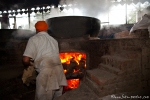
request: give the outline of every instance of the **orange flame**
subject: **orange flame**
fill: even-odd
[[[79,85],[79,79],[71,79],[66,81],[68,82],[68,87],[71,89],[77,88]]]
[[[80,81],[79,79],[69,79],[68,81],[67,79],[68,86],[65,86],[64,89],[66,90],[78,88]]]
[[[72,53],[60,53],[60,58],[62,63],[70,64],[70,61],[73,57],[75,61],[79,64],[79,62],[81,59],[82,58],[86,59],[86,54],[84,53],[79,53],[76,52]]]
[[[69,66],[71,59],[72,59],[77,62],[78,66],[79,65],[79,61],[80,62],[82,58],[85,59],[86,59],[86,54],[85,53],[73,52],[68,52],[70,53],[66,52],[68,53],[64,52],[66,53],[60,53],[60,57],[62,64],[68,64]],[[78,79],[69,79],[67,80],[68,86],[66,86],[65,85],[64,90],[68,90],[77,88],[79,85],[80,80]],[[79,70],[76,70],[74,69],[73,73],[79,72]],[[65,75],[67,71],[65,68],[64,71]],[[84,66],[85,68],[86,66],[86,62]]]

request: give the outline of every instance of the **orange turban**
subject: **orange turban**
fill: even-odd
[[[47,31],[48,27],[48,24],[44,21],[38,21],[35,25],[36,30],[40,32],[41,31]]]

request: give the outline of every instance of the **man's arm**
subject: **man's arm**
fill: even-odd
[[[31,66],[30,61],[31,58],[27,56],[23,56],[22,61],[23,64],[26,70],[29,66]]]

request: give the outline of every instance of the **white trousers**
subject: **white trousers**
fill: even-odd
[[[35,94],[36,92],[35,96],[35,100],[53,100],[53,99],[58,97],[62,95],[63,87],[59,87],[61,88],[57,90],[53,90],[45,91],[45,90],[42,85],[37,83],[36,86],[36,90]]]

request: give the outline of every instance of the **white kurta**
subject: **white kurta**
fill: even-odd
[[[36,100],[52,100],[54,92],[53,91],[57,90],[57,91],[59,90],[61,86],[67,86],[67,83],[65,75],[63,69],[63,67],[60,60],[59,55],[59,50],[57,41],[52,37],[50,36],[45,32],[41,32],[30,38],[27,44],[25,51],[23,55],[26,56],[31,57],[34,61],[34,65],[37,72],[39,73],[36,79]]]

